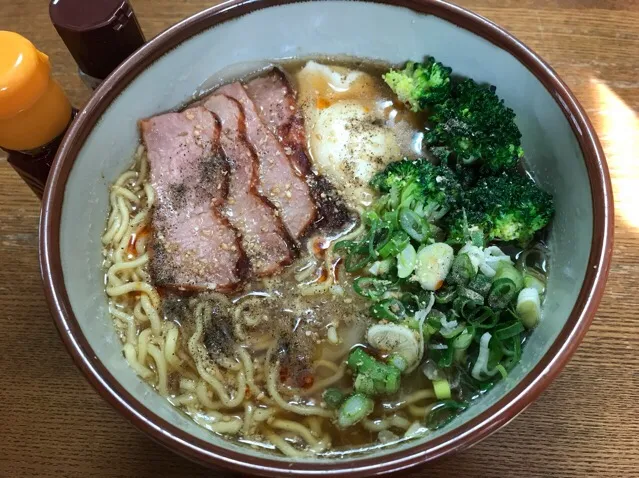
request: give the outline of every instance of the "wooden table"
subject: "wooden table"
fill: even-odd
[[[459,2],[504,26],[545,58],[572,88],[595,124],[607,153],[616,195],[616,248],[606,295],[586,339],[566,369],[543,396],[508,427],[468,451],[413,472],[410,477],[550,477],[620,477],[639,476],[639,334],[636,320],[639,302],[639,0],[466,0]],[[0,171],[0,477],[29,476],[127,477],[164,476],[231,476],[224,473],[212,473],[169,452],[147,438],[109,407],[86,382],[61,344],[44,300],[38,268],[38,225],[39,203],[2,157]],[[76,75],[75,64],[50,23],[45,0],[0,0],[0,28],[23,33],[51,57],[55,75],[76,105],[82,105],[90,95]],[[148,38],[180,19],[212,4],[209,0],[134,0],[134,7]]]

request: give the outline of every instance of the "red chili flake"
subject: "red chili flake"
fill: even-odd
[[[289,372],[287,368],[285,367],[280,367],[279,374],[280,378],[280,382],[283,383],[287,381],[289,374]]]
[[[250,387],[247,385],[245,389],[245,399],[249,399],[251,398],[251,394]]]
[[[298,385],[303,388],[306,389],[310,388],[314,383],[314,377],[309,373],[311,372],[305,372],[299,377],[298,381]]]

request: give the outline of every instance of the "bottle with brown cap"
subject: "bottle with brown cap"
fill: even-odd
[[[9,153],[8,161],[37,195],[41,197],[58,146],[75,113],[61,87],[51,76],[51,67],[47,55],[39,51],[29,40],[14,32],[0,31],[0,111],[0,148]]]
[[[87,85],[94,89],[122,62],[136,50],[145,43],[145,39],[132,7],[127,0],[51,0],[49,8],[50,17],[54,26],[78,65],[80,76]]]

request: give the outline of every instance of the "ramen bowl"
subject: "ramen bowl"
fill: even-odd
[[[490,21],[456,6],[435,0],[363,1],[317,1],[255,0],[225,2],[184,20],[163,32],[130,57],[102,84],[74,122],[61,145],[44,197],[40,234],[40,260],[48,302],[62,338],[73,359],[99,393],[137,427],[174,452],[205,465],[265,476],[320,475],[369,476],[408,468],[469,447],[509,422],[537,398],[564,366],[584,336],[603,293],[612,251],[613,211],[610,181],[602,149],[583,109],[556,73],[527,47]],[[129,165],[139,141],[137,121],[185,103],[213,79],[239,65],[251,65],[266,60],[301,57],[346,55],[395,63],[421,58],[430,54],[463,75],[496,85],[500,95],[516,112],[529,168],[542,187],[554,195],[557,207],[548,242],[551,250],[548,289],[541,323],[528,340],[521,361],[507,377],[446,426],[423,437],[392,447],[335,459],[323,457],[293,459],[257,450],[224,439],[200,427],[140,379],[126,361],[109,315],[105,293],[101,239],[109,207],[109,186]]]

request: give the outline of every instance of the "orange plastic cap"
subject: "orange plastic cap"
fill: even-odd
[[[0,119],[8,119],[33,106],[48,89],[50,78],[50,64],[47,56],[36,49],[31,42],[17,33],[6,31],[0,31],[0,78]]]

